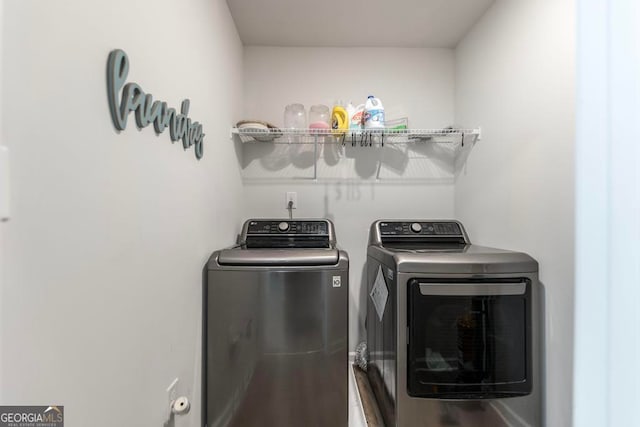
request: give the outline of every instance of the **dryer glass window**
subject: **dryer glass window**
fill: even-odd
[[[415,280],[409,284],[409,311],[408,390],[410,395],[418,397],[462,398],[487,398],[526,394],[530,392],[529,369],[530,317],[528,297],[530,287],[523,282],[513,283],[494,281],[490,283],[482,282],[450,283],[439,281],[435,283]]]

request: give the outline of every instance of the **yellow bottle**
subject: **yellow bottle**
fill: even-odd
[[[337,104],[333,107],[332,114],[332,121],[331,119],[332,127],[332,133],[335,135],[341,135],[345,133],[349,128],[349,119],[348,114],[345,108],[341,104]]]

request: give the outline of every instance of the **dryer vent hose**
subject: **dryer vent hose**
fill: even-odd
[[[364,371],[367,371],[368,361],[367,345],[366,342],[362,342],[357,345],[355,352],[355,363],[358,367]]]

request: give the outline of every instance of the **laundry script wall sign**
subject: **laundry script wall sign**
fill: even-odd
[[[129,113],[134,112],[137,126],[142,129],[152,123],[157,134],[161,134],[168,126],[172,143],[181,140],[185,150],[193,145],[196,158],[201,159],[203,155],[203,141],[204,135],[202,125],[198,122],[194,122],[188,117],[190,102],[187,98],[181,102],[180,114],[173,108],[168,108],[167,103],[158,100],[154,101],[152,94],[146,94],[137,83],[125,83],[129,69],[129,59],[123,50],[117,49],[110,52],[107,67],[107,83],[109,106],[114,126],[121,131],[125,130]]]

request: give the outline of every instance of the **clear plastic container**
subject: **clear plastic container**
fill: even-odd
[[[294,104],[290,104],[285,107],[284,118],[284,129],[307,129],[307,116],[305,108],[303,104],[295,103]]]
[[[315,131],[326,131],[331,129],[331,111],[328,106],[319,104],[311,106],[309,113],[309,128],[312,132]]]

